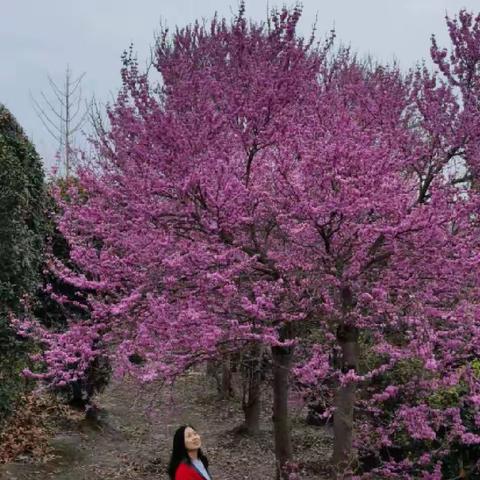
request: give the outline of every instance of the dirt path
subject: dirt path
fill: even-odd
[[[214,390],[203,374],[195,372],[177,381],[173,389],[152,385],[142,386],[133,381],[114,382],[98,400],[102,410],[100,427],[88,422],[79,416],[75,419],[59,419],[59,432],[51,439],[52,456],[47,462],[40,464],[26,457],[15,463],[0,466],[0,479],[11,480],[151,480],[166,479],[165,470],[170,452],[173,433],[180,424],[189,423],[199,430],[204,440],[204,448],[210,460],[212,477],[218,480],[253,480],[273,478],[274,464],[270,407],[266,404],[263,412],[261,436],[254,439],[239,436],[232,431],[242,422],[242,413],[238,401],[220,401],[216,399]],[[292,423],[296,456],[305,468],[301,479],[322,479],[321,463],[328,457],[331,441],[330,434],[326,430],[306,426],[303,421],[304,412],[294,407]]]

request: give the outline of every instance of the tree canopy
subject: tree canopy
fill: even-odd
[[[246,21],[243,8],[231,22],[214,18],[208,28],[197,23],[158,38],[154,64],[164,81],[155,87],[130,56],[124,55],[123,86],[109,112],[110,130],[98,140],[98,164],[78,170],[78,184],[71,185],[59,225],[84,276],[58,264],[54,267],[60,278],[98,293],[90,298],[91,319],[73,323],[68,331],[55,336],[26,321],[20,329],[26,333],[33,328],[49,345],[44,357],[50,368],[43,378],[63,383],[78,375],[104,348],[112,357],[118,371],[134,373],[145,380],[171,377],[195,363],[256,341],[271,347],[274,364],[283,367],[274,374],[276,414],[286,415],[286,377],[295,348],[304,346],[302,325],[313,322],[324,341],[313,350],[308,367],[298,372],[311,384],[332,379],[335,386],[334,421],[335,440],[333,460],[339,470],[351,468],[353,409],[361,405],[356,442],[388,448],[403,431],[421,441],[435,441],[441,431],[446,443],[480,444],[478,409],[480,385],[472,364],[480,349],[479,286],[478,190],[469,185],[476,173],[479,116],[477,88],[479,54],[471,38],[478,34],[479,19],[462,12],[449,25],[454,50],[449,61],[433,42],[432,53],[441,73],[432,73],[422,67],[404,75],[394,66],[364,65],[347,49],[332,50],[333,37],[321,43],[299,37],[296,32],[301,9],[275,11],[266,25]],[[434,453],[409,459],[388,459],[368,475],[423,475],[424,479],[440,479],[441,448]],[[462,401],[477,415],[474,424],[464,421],[459,404],[443,410],[429,401],[434,393],[461,383],[465,390]],[[291,453],[283,424],[275,424],[278,465],[287,468]],[[400,383],[388,375],[407,361],[421,366]],[[392,400],[394,416],[386,422],[378,414],[379,404]],[[368,345],[373,361],[362,364],[362,346]],[[466,173],[450,167],[461,157]]]

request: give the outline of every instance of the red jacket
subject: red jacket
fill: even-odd
[[[180,463],[176,471],[175,476],[175,480],[205,480],[201,474],[192,466],[185,463]]]

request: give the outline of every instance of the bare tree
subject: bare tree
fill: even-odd
[[[64,84],[60,87],[48,75],[48,80],[52,91],[54,100],[51,100],[44,92],[40,92],[41,102],[30,95],[36,112],[42,123],[49,133],[54,138],[58,145],[59,162],[64,166],[66,179],[70,176],[72,170],[74,157],[74,136],[84,124],[88,114],[88,108],[85,107],[83,100],[81,83],[86,73],[83,73],[74,80],[69,66],[67,66],[65,76]]]

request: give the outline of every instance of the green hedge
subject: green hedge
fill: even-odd
[[[0,104],[0,284],[0,425],[11,412],[16,400],[25,388],[27,382],[19,375],[27,362],[27,344],[18,338],[8,325],[8,311],[20,313],[22,308],[22,299],[25,295],[34,294],[39,284],[45,229],[45,185],[41,159],[13,116],[4,106]]]

